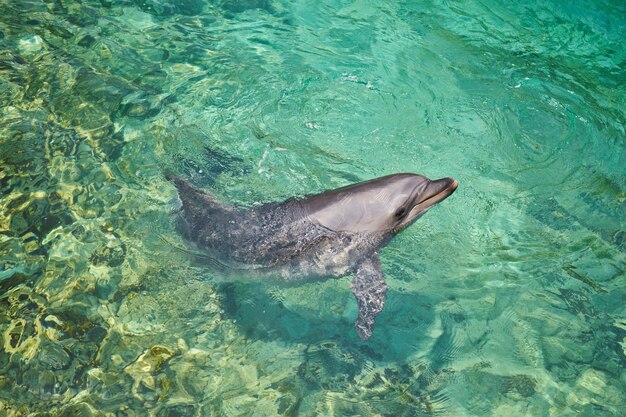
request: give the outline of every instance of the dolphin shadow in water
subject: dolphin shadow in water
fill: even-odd
[[[224,274],[270,276],[295,285],[298,281],[343,276],[353,272],[352,291],[358,303],[358,317],[355,324],[358,335],[365,340],[371,336],[376,316],[382,311],[387,287],[380,267],[379,252],[394,236],[456,190],[458,182],[451,178],[433,180],[421,175],[404,173],[391,175],[302,198],[270,203],[247,209],[225,204],[179,177],[168,175],[168,179],[176,186],[182,204],[181,217],[186,225],[187,237],[207,252],[207,259]]]
[[[384,327],[373,334],[366,344],[357,344],[350,333],[352,308],[343,304],[346,300],[344,292],[334,293],[328,286],[320,287],[316,283],[308,284],[314,287],[304,289],[303,297],[314,295],[319,303],[327,306],[334,305],[338,310],[317,313],[311,310],[311,303],[304,305],[296,301],[296,305],[288,305],[289,301],[272,292],[279,286],[260,282],[232,282],[220,282],[217,287],[224,318],[232,320],[243,335],[252,340],[276,341],[314,345],[324,341],[332,341],[346,351],[354,352],[359,351],[370,359],[379,360],[404,361],[408,353],[413,351],[409,346],[419,345],[431,338],[427,330],[434,323],[436,314],[429,306],[438,302],[426,294],[420,295],[417,307],[415,293],[390,289],[386,295],[392,302],[385,306],[386,314],[381,314],[377,320],[378,325]]]

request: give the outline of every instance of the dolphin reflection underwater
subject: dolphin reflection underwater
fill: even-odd
[[[270,203],[251,208],[240,208],[222,203],[210,194],[195,187],[183,179],[170,175],[166,176],[176,187],[182,204],[181,213],[187,237],[207,252],[207,258],[216,260],[228,269],[243,269],[267,273],[289,281],[343,276],[353,273],[352,290],[358,305],[358,317],[355,324],[359,337],[366,340],[371,336],[376,317],[383,309],[387,287],[380,265],[379,252],[395,235],[453,193],[459,184],[452,177],[433,180],[418,174],[401,173],[387,176],[302,198]]]

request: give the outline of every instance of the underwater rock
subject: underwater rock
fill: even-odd
[[[535,394],[536,390],[537,383],[535,379],[527,375],[514,375],[505,378],[504,382],[501,387],[501,392],[507,394],[514,393],[524,398],[530,397]]]
[[[58,412],[58,417],[92,417],[105,416],[99,412],[95,409],[89,403],[81,402],[76,404],[72,404],[64,407]]]
[[[332,342],[324,342],[317,345],[312,345],[307,348],[304,353],[305,359],[297,370],[297,375],[313,386],[321,386],[322,388],[337,391],[345,389],[347,385],[353,382],[358,369],[355,363],[354,357],[345,355],[340,347],[336,344]]]
[[[618,411],[613,405],[623,403],[623,393],[621,389],[610,383],[605,373],[592,368],[588,368],[580,375],[575,384],[575,388],[567,397],[567,402],[572,408],[581,410],[588,406],[594,407],[597,404],[602,404],[603,411],[607,412],[606,415],[617,415]]]
[[[39,352],[37,358],[43,368],[56,371],[66,369],[69,365],[71,360],[69,355],[59,343],[46,340],[40,344]]]
[[[68,8],[68,21],[80,27],[90,27],[96,25],[99,17],[98,12],[94,9],[81,4],[75,4]]]
[[[27,194],[23,196],[30,200],[14,212],[12,213],[11,217],[10,230],[20,236],[33,231],[37,236],[41,237],[42,233],[41,228],[42,219],[46,218],[49,210],[49,206],[47,202],[44,198],[36,198],[40,195],[31,195]],[[45,230],[42,232],[46,233],[50,230]]]
[[[136,398],[143,399],[145,394],[152,398],[153,394],[144,392],[143,387],[155,392],[157,388],[155,378],[155,374],[162,369],[163,365],[169,361],[174,356],[175,352],[167,347],[158,345],[154,345],[139,356],[136,361],[125,367],[123,371],[131,376],[134,380],[132,391]]]
[[[55,375],[53,371],[49,370],[45,370],[39,374],[38,386],[41,392],[47,394],[51,394],[54,392],[54,388],[56,381]]]
[[[35,36],[30,36],[22,38],[19,42],[18,45],[20,52],[26,55],[33,54],[40,51],[44,48],[44,42],[42,38],[37,35],[33,35]]]
[[[195,407],[192,405],[174,405],[161,409],[157,415],[157,417],[183,417],[195,415]]]
[[[4,351],[11,354],[11,359],[20,357],[24,360],[29,360],[35,357],[39,349],[42,338],[42,329],[41,324],[37,316],[40,312],[41,306],[25,293],[20,294],[11,294],[17,296],[11,301],[15,304],[8,310],[9,318],[3,327],[5,329],[0,340],[3,341]],[[28,288],[24,288],[24,292],[28,291]]]
[[[92,46],[96,41],[96,38],[89,34],[85,34],[87,35],[83,35],[77,42],[77,45],[82,46],[80,47],[88,48]]]
[[[147,118],[156,116],[160,112],[164,105],[171,101],[171,96],[168,94],[159,94],[138,90],[124,97],[119,108],[119,113],[121,116],[137,118]]]
[[[105,265],[112,268],[121,265],[124,261],[126,253],[126,248],[123,242],[118,239],[111,240],[106,244],[99,247],[91,254],[89,260],[94,266]]]
[[[15,268],[5,271],[0,271],[0,294],[4,294],[9,290],[26,281],[28,276],[20,269]]]
[[[194,398],[200,398],[205,391],[213,387],[209,385],[210,380],[220,385],[222,378],[218,373],[212,379],[207,371],[208,365],[211,361],[209,352],[194,348],[185,353],[180,363],[175,366],[176,385],[184,392]]]
[[[588,369],[584,371],[576,382],[577,386],[585,389],[590,392],[600,396],[605,396],[605,390],[607,387],[607,379],[603,373],[594,369]]]
[[[98,344],[106,337],[107,333],[108,333],[106,329],[100,326],[96,325],[88,331],[86,335],[89,340],[97,344]]]

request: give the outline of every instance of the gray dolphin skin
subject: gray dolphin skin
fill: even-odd
[[[432,181],[422,175],[403,173],[387,176],[302,198],[270,203],[252,208],[240,208],[219,202],[215,197],[193,186],[183,179],[168,174],[167,178],[176,186],[182,205],[181,216],[186,224],[187,237],[207,252],[208,257],[231,269],[247,269],[271,274],[287,281],[342,276],[353,273],[352,291],[358,303],[357,333],[363,339],[368,339],[372,334],[375,318],[383,308],[387,286],[380,268],[379,252],[393,236],[419,218],[431,208],[452,194],[459,184],[452,177]]]

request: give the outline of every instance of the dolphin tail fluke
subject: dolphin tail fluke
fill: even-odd
[[[355,324],[356,330],[360,338],[364,340],[371,337],[376,316],[382,311],[384,304],[387,286],[382,273],[378,256],[374,255],[373,257],[366,259],[357,267],[356,274],[352,282],[352,291],[357,301],[359,311],[357,320]]]
[[[173,183],[176,187],[178,191],[178,194],[183,204],[183,209],[186,206],[194,206],[199,205],[206,208],[207,204],[216,208],[222,208],[226,210],[227,206],[222,204],[212,195],[202,190],[197,188],[187,181],[174,175],[167,173],[165,176],[167,180]]]
[[[196,188],[188,182],[177,176],[170,173],[166,173],[165,176],[166,179],[174,184],[179,192],[179,193],[191,190],[193,190],[197,192],[200,192],[200,190]]]
[[[185,180],[172,174],[166,174],[166,178],[176,186],[179,198],[182,203],[182,207],[183,217],[189,229],[191,235],[206,223],[208,218],[214,221],[219,221],[220,217],[235,210],[233,207],[222,204],[215,197],[204,191],[197,188]]]

